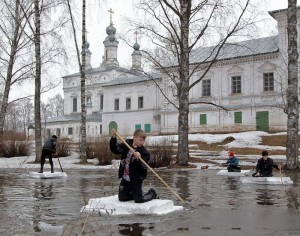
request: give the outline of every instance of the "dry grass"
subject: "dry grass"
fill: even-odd
[[[223,150],[224,150],[224,145],[235,140],[234,139],[233,137],[229,137],[222,141],[223,142],[209,144],[205,142],[199,141],[191,141],[190,144],[197,144],[199,149],[202,150],[211,151],[215,151],[219,152]],[[274,146],[279,146],[286,147],[286,135],[278,135],[274,136],[263,136],[262,139],[261,145]],[[240,155],[255,155],[260,154],[262,150],[260,149],[252,148],[248,147],[250,148],[234,148],[234,151]],[[285,155],[287,151],[283,150],[272,150],[272,155]],[[298,138],[298,144],[300,147],[300,138]]]

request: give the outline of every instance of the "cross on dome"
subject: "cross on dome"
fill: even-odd
[[[110,14],[110,24],[113,24],[112,19],[112,14],[115,12],[113,12],[111,7],[108,11]]]

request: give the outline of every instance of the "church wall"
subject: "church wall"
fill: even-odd
[[[104,127],[104,131],[107,135],[109,132],[109,124],[113,121],[117,123],[119,130],[119,132],[128,135],[132,135],[137,126],[140,126],[140,128],[145,129],[145,125],[150,127],[150,133],[152,134],[160,132],[160,128],[159,117],[155,116],[159,107],[159,99],[157,88],[153,83],[154,82],[143,82],[119,85],[105,87],[104,91],[104,95],[107,99],[104,101],[103,120]],[[138,108],[138,98],[143,96],[143,108]],[[131,109],[126,109],[126,98],[131,98]],[[119,99],[119,110],[115,110],[114,103],[115,105],[115,99]]]
[[[286,130],[286,115],[281,107],[284,105],[283,94],[286,84],[286,73],[283,68],[281,55],[278,53],[272,53],[274,54],[229,60],[217,63],[205,77],[204,79],[211,79],[211,96],[202,96],[202,82],[198,83],[190,92],[190,101],[197,103],[190,106],[189,122],[190,132],[195,132],[212,131],[216,132],[229,131],[257,130],[257,113],[262,112],[267,112],[270,131]],[[178,128],[177,119],[178,121],[178,111],[164,99],[161,123],[162,132],[172,133],[177,132]],[[263,73],[273,73],[274,77],[274,91],[265,92],[263,89]],[[241,93],[232,94],[232,76],[241,76]],[[224,110],[216,107],[203,104],[200,102],[210,102],[222,106]],[[242,116],[241,123],[235,123],[235,116]],[[200,124],[200,116],[205,116],[205,124]],[[191,83],[201,76],[196,74],[192,78]],[[173,102],[178,103],[175,98]]]

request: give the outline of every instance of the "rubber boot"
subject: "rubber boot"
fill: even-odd
[[[40,171],[37,173],[43,173],[43,166],[41,166]]]

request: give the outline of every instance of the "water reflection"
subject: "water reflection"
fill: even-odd
[[[239,179],[240,178],[228,176],[225,181],[226,184],[229,188],[229,190],[237,190],[239,187],[238,181],[239,182],[240,182]],[[236,193],[235,191],[233,192]]]
[[[229,191],[227,191],[227,198],[229,198],[227,202],[227,204],[233,207],[232,209],[236,209],[237,205],[238,207],[239,197],[238,199],[239,191],[239,182],[240,184],[239,178],[230,176],[228,176],[225,180],[226,186],[227,186]]]
[[[183,172],[182,175],[178,176],[176,180],[175,181],[175,185],[178,190],[178,193],[181,197],[184,200],[188,199],[190,196],[191,195],[189,189],[189,177],[190,173],[188,172]]]
[[[264,188],[260,188],[256,190],[257,194],[257,199],[256,197],[257,203],[257,204],[262,205],[274,205],[275,203],[275,197],[273,193],[272,194],[272,190],[267,188],[267,186]]]
[[[141,225],[143,224],[137,223],[133,223],[135,224],[119,224],[119,233],[122,235],[138,236],[142,236],[143,235],[143,231],[147,228]]]
[[[91,170],[87,171],[69,170],[67,180],[33,180],[20,175],[20,173],[0,174],[0,225],[0,235],[81,235],[83,227],[86,235],[207,235],[221,235],[222,230],[226,229],[225,235],[239,235],[235,232],[241,229],[241,235],[264,235],[287,228],[295,231],[299,229],[299,207],[300,200],[299,175],[292,178],[294,182],[293,186],[253,185],[243,185],[238,177],[232,177],[228,176],[222,177],[216,175],[217,171],[177,171],[168,170],[158,171],[160,176],[188,203],[184,205],[184,211],[162,216],[112,216],[86,215],[80,212],[81,207],[85,205],[90,198],[109,196],[117,194],[118,184],[116,173],[109,170]],[[161,199],[172,199],[177,206],[182,204],[171,191],[158,181],[156,177],[150,174],[145,181],[145,189],[152,185],[157,191]],[[272,220],[261,220],[260,216],[267,212],[272,214]],[[249,233],[253,228],[257,229],[256,234]]]
[[[34,189],[33,197],[37,198],[38,199],[43,199],[47,200],[54,199],[55,197],[53,189],[53,183],[51,182],[41,181],[43,182],[35,182],[34,187],[35,191]]]

